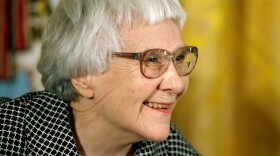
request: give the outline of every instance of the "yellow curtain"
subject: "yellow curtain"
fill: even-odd
[[[280,0],[274,0],[180,0],[188,14],[188,19],[182,34],[185,43],[189,45],[196,45],[199,49],[199,59],[195,70],[190,76],[190,83],[189,88],[186,94],[178,104],[173,115],[173,119],[188,139],[203,156],[280,156]]]

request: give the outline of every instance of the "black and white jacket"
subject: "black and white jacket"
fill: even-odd
[[[55,155],[64,156],[62,155],[76,156],[80,155],[77,148],[72,129],[71,122],[71,109],[68,102],[60,99],[55,95],[46,91],[40,92],[31,92],[16,99],[0,98],[0,155],[10,156],[19,155],[49,155],[53,156]],[[165,141],[157,142],[149,141],[149,140],[138,143],[134,145],[134,150],[133,155],[146,156],[197,156],[198,154],[184,138],[174,124],[171,124],[171,130],[169,136]]]

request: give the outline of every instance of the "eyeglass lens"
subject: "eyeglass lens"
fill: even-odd
[[[143,75],[150,78],[156,78],[162,75],[167,69],[169,65],[170,59],[171,58],[174,65],[179,75],[182,76],[188,75],[193,70],[197,60],[197,51],[196,47],[193,52],[191,48],[195,48],[193,47],[185,47],[178,49],[176,52],[172,53],[162,49],[154,49],[146,51],[146,52],[141,63],[141,70]]]

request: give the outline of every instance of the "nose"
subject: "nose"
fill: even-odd
[[[189,79],[188,76],[179,76],[175,67],[172,61],[171,60],[167,70],[166,71],[162,76],[163,77],[162,81],[159,86],[159,89],[166,91],[168,91],[173,94],[178,94],[184,92],[188,86]]]

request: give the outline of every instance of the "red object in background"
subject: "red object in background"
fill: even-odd
[[[12,14],[12,19],[11,23],[12,27],[12,46],[14,50],[23,50],[29,47],[30,45],[30,31],[28,23],[29,7],[29,0],[12,0],[11,12]]]
[[[10,13],[9,7],[10,9],[10,0],[1,0],[0,3],[0,79],[8,79],[10,76],[8,68],[8,53],[10,37],[9,28],[10,28],[10,24],[9,17]]]
[[[7,80],[13,78],[15,71],[14,59],[14,55],[15,51],[22,51],[30,46],[31,38],[31,34],[28,17],[29,17],[29,10],[30,0],[0,0],[0,80]]]

